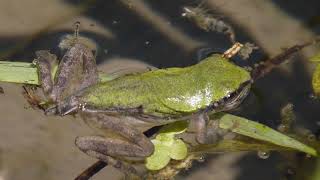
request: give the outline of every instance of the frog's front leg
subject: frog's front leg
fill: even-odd
[[[86,121],[94,122],[92,123],[99,129],[103,130],[107,132],[111,131],[117,134],[119,138],[111,137],[91,136],[77,137],[75,143],[78,148],[90,156],[97,158],[107,163],[111,164],[115,167],[123,171],[132,173],[137,174],[137,171],[133,167],[126,163],[118,159],[137,157],[144,158],[149,156],[154,152],[154,147],[151,141],[141,132],[135,128],[124,122],[118,117],[108,116],[102,113],[85,113]]]
[[[196,133],[195,136],[197,142],[201,144],[203,144],[214,143],[217,139],[217,132],[209,131],[208,131],[207,127],[209,119],[209,117],[207,113],[206,112],[202,112],[200,113],[195,115],[191,120],[189,127],[190,130],[195,132]],[[211,133],[208,133],[209,132]]]

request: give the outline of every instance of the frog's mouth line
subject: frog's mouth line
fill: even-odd
[[[233,109],[240,105],[245,98],[248,94],[252,83],[252,80],[245,81],[247,82],[242,83],[238,89],[227,96],[226,96],[220,100],[211,104],[207,109],[206,111],[211,112],[216,112],[232,110]]]

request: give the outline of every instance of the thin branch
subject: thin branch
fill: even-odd
[[[85,170],[79,175],[74,179],[76,180],[88,180],[102,169],[107,166],[107,163],[106,163],[102,161],[98,161],[96,162]]]

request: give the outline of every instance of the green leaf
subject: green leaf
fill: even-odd
[[[169,155],[172,159],[177,160],[181,160],[185,158],[186,158],[188,151],[186,144],[180,139],[176,139],[178,140],[175,140],[171,147],[171,150]]]
[[[309,180],[319,180],[320,178],[320,158],[318,158],[316,164],[316,165],[310,178],[307,179]]]
[[[186,129],[188,125],[186,121],[179,121],[181,122],[176,122],[168,125],[162,128],[159,132],[155,139],[152,140],[152,144],[153,143],[155,148],[154,152],[150,157],[146,158],[146,162],[145,164],[147,169],[152,170],[159,170],[165,167],[170,161],[170,159],[178,160],[182,160],[183,159],[187,156],[188,150],[186,144],[181,140],[174,137],[176,136],[174,135],[183,133]]]
[[[219,143],[213,144],[201,144],[196,146],[191,149],[191,153],[201,153],[199,154],[208,153],[222,153],[229,152],[250,151],[289,151],[293,149],[289,148],[272,144],[267,142],[253,139],[249,138],[246,139],[242,139],[228,140],[228,139],[217,142]]]
[[[170,134],[165,134],[161,133],[156,136],[156,140],[157,140],[162,143],[162,144],[170,147],[175,141],[174,135]]]
[[[314,92],[316,96],[320,96],[320,65],[319,63],[316,67],[316,68],[313,74],[312,81],[312,87]]]
[[[21,83],[26,84],[30,84],[37,85],[39,84],[38,79],[37,68],[31,63],[20,62],[16,62],[0,61],[0,81],[5,82]]]
[[[0,61],[0,82],[4,82],[17,83],[35,85],[40,85],[38,79],[38,72],[36,67],[33,63],[19,62],[4,61]],[[111,75],[105,74],[99,74],[99,78],[100,82],[109,81],[113,79],[117,77]]]
[[[169,153],[170,151],[170,147],[167,146],[162,144],[160,141],[156,140],[152,140],[152,144],[153,143],[155,148],[154,152],[150,157],[146,158],[146,162],[145,165],[147,169],[152,170],[159,170],[165,167],[170,161]]]
[[[320,52],[318,53],[314,56],[310,58],[310,61],[316,62],[320,62]]]
[[[170,124],[162,128],[159,132],[159,134],[163,134],[170,135],[180,134],[186,131],[186,130],[188,126],[188,122],[186,121],[177,121],[177,122]]]
[[[277,131],[270,128],[262,124],[248,120],[248,119],[243,118],[229,114],[226,114],[221,117],[219,124],[219,128],[226,129],[236,133],[256,139],[269,142],[273,144],[290,148],[307,153],[314,156],[317,156],[317,151],[313,148],[298,141]]]

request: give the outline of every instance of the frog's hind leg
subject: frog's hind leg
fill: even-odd
[[[94,56],[91,50],[84,45],[79,43],[77,43],[70,48],[68,50],[60,61],[57,73],[56,74],[56,80],[53,89],[52,95],[56,98],[58,102],[67,97],[71,95],[77,91],[84,88],[96,83],[98,80],[98,76],[96,64]]]
[[[139,174],[135,168],[131,165],[120,160],[107,155],[105,153],[99,152],[100,149],[96,147],[99,146],[99,137],[78,137],[76,140],[77,146],[84,152],[88,155],[95,158],[99,159],[99,160],[111,165],[123,172],[126,173],[134,174],[139,175]],[[92,145],[88,145],[89,141],[93,143]],[[83,146],[87,146],[86,148]],[[100,139],[101,141],[103,140],[101,139]],[[80,147],[81,145],[81,149]]]
[[[115,132],[117,135],[122,136],[117,138],[94,136],[77,137],[75,143],[78,148],[82,151],[89,155],[99,159],[118,168],[124,172],[128,172],[138,174],[134,167],[118,159],[125,158],[134,158],[138,157],[142,158],[150,156],[154,152],[154,147],[150,140],[141,132],[127,124],[122,122],[120,118],[111,116],[107,116],[101,113],[100,114],[88,113],[91,123],[93,122],[97,128],[102,130]]]
[[[96,62],[94,55],[95,50],[91,50],[90,48],[83,48],[82,51],[82,57],[81,57],[83,60],[83,71],[84,76],[83,81],[80,88],[81,89],[88,87],[98,82],[98,72]]]

